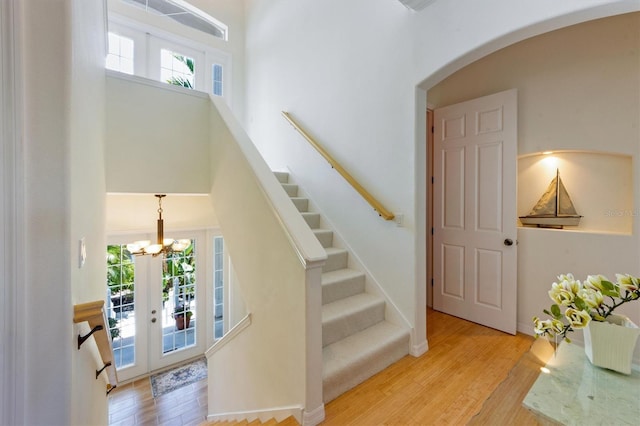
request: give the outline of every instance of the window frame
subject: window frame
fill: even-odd
[[[169,84],[160,79],[160,51],[164,48],[183,54],[194,59],[194,90],[223,98],[230,105],[232,97],[231,91],[232,83],[232,56],[227,52],[177,35],[153,26],[134,21],[117,15],[110,14],[108,21],[108,31],[134,40],[134,76],[146,78]],[[212,72],[214,64],[222,66],[223,77],[222,84],[222,96],[213,94],[213,77]]]

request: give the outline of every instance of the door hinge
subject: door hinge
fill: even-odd
[[[434,284],[434,280],[432,277],[431,281],[431,285],[433,288]]]
[[[432,175],[431,179],[431,183],[434,184],[434,178]]]
[[[431,235],[434,235],[434,229],[432,226],[431,231]]]
[[[431,131],[433,134],[435,129],[433,125],[431,128]]]

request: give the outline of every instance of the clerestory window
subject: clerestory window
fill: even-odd
[[[109,33],[108,38],[109,48],[106,60],[106,68],[113,70],[132,75],[134,72],[134,43],[133,39],[113,33]]]
[[[230,55],[225,52],[206,46],[176,38],[166,33],[149,27],[137,28],[130,23],[126,24],[121,23],[116,20],[109,20],[109,48],[106,60],[106,68],[117,71],[209,93],[214,95],[228,98],[230,91],[229,75],[224,71],[230,67]]]

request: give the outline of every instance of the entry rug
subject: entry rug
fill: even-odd
[[[153,397],[156,398],[170,392],[203,379],[207,377],[207,365],[205,357],[192,362],[178,367],[174,369],[162,372],[151,376],[150,379]]]

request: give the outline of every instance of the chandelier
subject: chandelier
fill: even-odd
[[[150,255],[154,256],[170,254],[174,252],[181,252],[187,249],[191,244],[191,239],[183,239],[177,240],[164,238],[162,212],[162,198],[166,196],[166,194],[157,194],[154,196],[158,198],[158,209],[157,211],[159,216],[157,220],[157,237],[156,244],[151,244],[151,240],[146,240],[136,241],[127,245],[127,250],[134,255]]]

